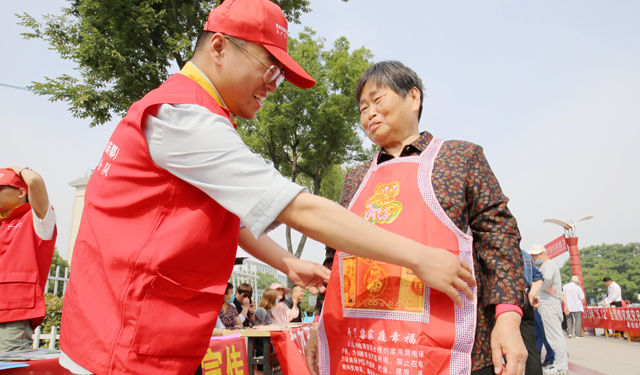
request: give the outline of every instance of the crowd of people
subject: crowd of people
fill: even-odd
[[[276,324],[283,325],[302,322],[303,313],[299,308],[305,293],[303,288],[296,285],[291,289],[287,288],[276,282],[272,284],[262,294],[258,308],[256,308],[253,299],[253,287],[247,283],[243,283],[238,286],[234,296],[233,292],[234,288],[232,284],[228,283],[225,299],[220,310],[215,330],[214,335],[223,334],[217,330],[226,329],[237,329],[255,326]],[[289,298],[285,297],[290,294]]]
[[[540,244],[525,253],[520,248],[521,235],[507,199],[480,146],[469,142],[444,140],[419,129],[424,97],[422,81],[414,70],[397,61],[379,61],[362,73],[355,90],[362,128],[379,150],[372,159],[347,173],[339,205],[319,197],[287,179],[249,150],[236,131],[236,117],[254,119],[265,99],[285,80],[303,89],[312,87],[316,81],[287,53],[287,22],[280,8],[269,0],[227,0],[212,10],[198,38],[192,59],[178,73],[134,104],[116,128],[86,190],[84,210],[74,249],[74,267],[67,289],[62,318],[60,365],[76,374],[194,374],[214,332],[252,326],[300,322],[304,290],[323,293],[317,306],[317,321],[305,351],[311,374],[355,373],[346,344],[365,342],[378,353],[413,353],[414,361],[400,362],[410,374],[534,375],[545,374],[555,375],[568,373],[567,346],[561,322],[568,315],[569,338],[582,336],[581,322],[584,300],[578,276],[562,287],[559,269]],[[3,280],[0,284],[0,350],[30,344],[32,329],[42,321],[44,306],[42,295],[56,238],[55,215],[41,177],[29,168],[0,169],[0,219],[11,224],[1,228]],[[251,284],[229,284],[237,246],[286,274],[296,285],[292,291],[276,282],[264,291],[256,308]],[[327,245],[325,266],[296,258],[264,234],[283,223]],[[620,286],[605,277],[610,295],[602,302],[615,306],[620,303]],[[541,345],[547,346],[547,356],[541,364]]]

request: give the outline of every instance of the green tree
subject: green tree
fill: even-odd
[[[260,289],[264,290],[268,289],[270,285],[278,281],[274,274],[268,273],[257,272],[259,277],[257,283],[257,288]]]
[[[168,70],[172,64],[181,68],[192,56],[195,41],[209,13],[220,1],[206,0],[69,0],[70,5],[62,9],[62,15],[44,15],[44,24],[27,14],[16,15],[20,20],[19,24],[32,31],[21,34],[27,39],[42,39],[64,59],[74,61],[80,78],[67,74],[54,78],[45,77],[45,82],[35,82],[29,87],[42,95],[50,95],[50,101],[67,101],[74,117],[91,119],[90,126],[100,125],[110,120],[113,114],[123,116],[131,104],[168,78]],[[290,22],[299,23],[301,14],[311,11],[310,0],[272,0],[280,6]]]
[[[53,326],[57,327],[58,333],[60,333],[61,321],[61,315],[63,306],[63,302],[64,298],[59,295],[55,295],[51,293],[46,293],[44,296],[45,300],[45,304],[46,308],[44,320],[41,325],[43,334],[47,334],[51,333]],[[40,347],[48,347],[49,340],[41,340],[41,344]],[[60,345],[58,340],[56,343],[56,349],[59,349]]]
[[[369,153],[363,149],[355,93],[356,83],[360,76],[371,64],[372,53],[363,47],[350,52],[349,42],[343,37],[336,40],[331,49],[325,49],[324,38],[315,38],[316,33],[311,28],[306,28],[298,37],[289,39],[289,53],[317,82],[314,88],[303,90],[285,82],[276,92],[269,95],[255,120],[242,122],[238,128],[246,144],[283,174],[295,182],[299,182],[316,195],[324,195],[335,200],[339,198],[342,181],[346,172],[341,166],[368,157]],[[300,258],[306,241],[306,236],[302,237],[295,251],[291,240],[291,229],[287,226],[286,233],[288,251]]]
[[[606,244],[591,246],[580,250],[580,255],[585,291],[587,299],[593,298],[597,301],[601,300],[603,294],[607,295],[607,288],[602,281],[604,277],[608,276],[621,286],[623,299],[635,301],[640,287],[640,243],[623,244]],[[563,283],[568,283],[572,275],[570,259],[565,262],[561,270]]]

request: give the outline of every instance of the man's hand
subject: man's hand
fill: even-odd
[[[493,330],[491,334],[491,341],[492,357],[495,373],[503,375],[519,375],[523,374],[528,354],[525,346],[523,342],[520,330],[521,317],[517,312],[510,311],[502,313],[498,316]],[[503,357],[506,357],[506,365],[503,364]]]
[[[570,314],[570,310],[569,308],[565,306],[564,309],[564,313],[565,315],[569,315]]]
[[[30,169],[24,169],[19,167],[11,166],[5,168],[13,171],[15,173],[27,184],[29,192],[28,193],[28,200],[33,210],[38,218],[44,219],[49,207],[49,200],[48,195],[44,181],[38,173]]]
[[[309,371],[312,375],[319,375],[319,369],[317,361],[318,357],[318,345],[317,328],[314,327],[311,331],[310,337],[305,347],[305,355],[307,364]]]
[[[461,295],[459,294],[458,290],[462,292],[469,300],[473,300],[474,298],[471,288],[476,286],[476,282],[473,276],[472,270],[468,264],[447,250],[436,248],[430,248],[425,257],[419,260],[418,267],[412,270],[424,284],[448,295],[459,307],[463,306]]]
[[[537,295],[535,296],[530,293],[529,296],[528,295],[530,305],[535,309],[537,309],[539,306],[539,298]]]
[[[286,265],[287,276],[291,279],[294,284],[302,287],[308,290],[314,295],[318,293],[318,289],[323,294],[326,290],[323,282],[328,283],[331,271],[325,267],[319,264],[299,259],[293,257],[291,258],[286,258],[284,261]]]

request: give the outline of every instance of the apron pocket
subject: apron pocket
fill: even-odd
[[[35,304],[36,290],[38,274],[37,271],[18,271],[10,272],[0,273],[0,310],[27,309],[34,308]]]
[[[132,351],[141,354],[157,356],[202,356],[208,346],[218,313],[227,287],[226,279],[224,285],[216,285],[199,288],[192,288],[186,287],[172,279],[163,275],[158,271],[147,291],[144,298],[133,341]],[[201,279],[206,276],[210,278],[212,275],[192,274],[186,271],[180,271],[180,279]]]

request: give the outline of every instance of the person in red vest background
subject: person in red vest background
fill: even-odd
[[[45,311],[44,291],[54,251],[57,233],[56,226],[56,216],[50,203],[43,178],[36,172],[28,168],[10,167],[0,170],[0,352],[30,349],[34,329],[44,321]]]
[[[316,81],[287,54],[287,22],[280,8],[269,0],[227,0],[212,10],[196,45],[193,59],[165,82],[133,105],[114,131],[87,186],[83,214],[74,249],[73,267],[65,298],[61,327],[61,365],[77,374],[194,374],[207,350],[233,267],[238,245],[258,259],[284,272],[294,283],[315,292],[315,286],[324,291],[323,281],[328,281],[330,272],[320,265],[296,258],[263,233],[282,223],[328,245],[359,255],[411,268],[421,280],[461,304],[461,293],[472,299],[471,287],[476,286],[469,265],[442,249],[426,246],[375,227],[329,200],[307,193],[304,188],[288,180],[248,149],[235,129],[235,117],[253,119],[265,100],[284,79],[301,88],[311,88]]]

